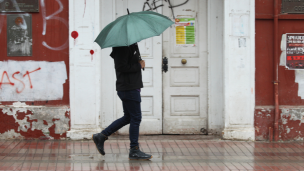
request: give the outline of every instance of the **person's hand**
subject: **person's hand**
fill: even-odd
[[[146,61],[143,60],[139,61],[139,62],[141,66],[141,68],[145,68],[145,62]]]

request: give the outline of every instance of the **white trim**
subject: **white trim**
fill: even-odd
[[[92,135],[96,133],[101,132],[101,129],[99,128],[95,128],[97,129],[71,129],[71,130],[67,132],[67,137],[68,137],[72,140],[77,140],[88,139],[92,139]]]
[[[71,50],[74,46],[74,42],[73,37],[72,39],[70,35],[69,37],[69,45],[70,49],[69,54],[69,61],[70,69],[69,76],[70,86],[69,90],[70,98],[70,103],[71,113],[70,117],[71,121],[71,129],[73,128],[74,124],[73,120],[74,118],[72,114],[73,114],[75,101],[75,93],[74,85],[75,81],[74,76],[74,58],[72,58],[73,54],[73,51]],[[74,0],[69,0],[69,34],[71,34],[74,29]]]
[[[83,17],[74,18],[80,13],[75,13],[80,9],[77,9],[77,1],[69,0],[69,35],[74,31],[79,32],[79,37],[75,40],[70,36],[70,49],[69,53],[70,69],[70,88],[71,130],[67,132],[67,137],[74,139],[90,138],[93,133],[100,132],[100,111],[101,107],[100,92],[101,57],[101,51],[99,45],[92,43],[84,43],[78,40],[82,37],[93,39],[100,33],[100,1],[98,0],[90,1],[88,6],[88,1]],[[83,74],[88,75],[89,81],[90,82],[84,83],[79,77],[80,72],[82,77]],[[91,99],[86,105],[78,105],[85,101],[82,99]],[[85,16],[94,16],[90,22],[86,20]],[[93,61],[90,57],[90,50],[94,50]],[[86,30],[82,29],[78,26],[83,26]],[[90,116],[88,120],[86,116]]]
[[[101,55],[100,58],[102,59],[101,66],[101,84],[100,86],[101,92],[100,96],[101,100],[101,128],[105,128],[109,125],[117,118],[116,115],[116,103],[115,103],[117,95],[116,94],[116,88],[115,84],[116,78],[114,70],[114,64],[113,59],[109,56],[112,50],[112,48],[106,48],[101,51]],[[115,7],[115,0],[111,0],[113,1],[100,1],[100,13],[99,15],[101,16],[100,21],[101,28],[103,28],[111,22],[115,20],[116,16]]]
[[[253,140],[255,139],[254,120],[255,94],[255,49],[255,0],[225,0],[224,3],[224,58],[224,76],[223,80],[224,86],[224,104],[225,128],[222,133],[224,139],[239,139],[246,140],[248,139]],[[245,45],[238,42],[245,40]]]
[[[220,134],[223,129],[224,120],[223,117],[223,45],[220,43],[223,42],[223,7],[224,3],[223,0],[208,0],[208,133],[215,134]]]
[[[101,94],[100,85],[101,87],[101,60],[102,62],[101,55],[101,50],[99,45],[95,43],[93,45],[95,53],[95,74],[96,76],[95,83],[97,86],[95,90],[95,91],[97,95],[95,96],[96,100],[96,116],[95,114],[96,120],[96,125],[100,130],[101,122],[101,118],[100,120],[101,112],[101,97],[98,95]],[[94,14],[95,18],[94,29],[94,36],[97,37],[101,30],[100,23],[101,16],[100,15],[100,6],[101,2],[99,0],[95,0],[95,5]]]
[[[225,128],[222,133],[223,133],[223,139],[236,140],[251,140],[251,141],[255,140],[255,129],[252,127],[246,128],[248,127],[233,127],[231,128]]]

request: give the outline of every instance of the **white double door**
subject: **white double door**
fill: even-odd
[[[165,31],[162,35],[147,39],[140,42],[139,46],[142,57],[146,62],[146,70],[142,72],[144,87],[141,91],[142,122],[140,128],[140,134],[200,134],[201,128],[206,128],[207,124],[207,31],[207,0],[192,0],[187,3],[179,7],[173,9],[176,18],[195,18],[195,46],[176,46],[176,29],[175,25]],[[127,8],[132,12],[142,11],[144,3],[142,0],[115,0],[113,5],[114,9],[115,18],[122,16],[127,14]],[[174,20],[168,2],[164,1],[158,1],[156,5],[164,4],[164,6],[158,8],[154,11],[167,16]],[[123,113],[122,104],[118,96],[114,101],[116,110],[114,119],[122,117]],[[168,72],[162,72],[162,57],[168,57]],[[130,126],[126,126],[117,132],[120,134],[128,134]],[[172,5],[182,4],[185,0],[173,0]],[[187,64],[182,64],[182,59],[186,60]],[[146,1],[151,4],[153,1]],[[148,9],[147,3],[145,8]]]

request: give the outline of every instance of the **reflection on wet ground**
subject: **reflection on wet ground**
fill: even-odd
[[[0,171],[4,170],[8,171],[13,170],[35,170],[40,171],[51,170],[64,171],[81,170],[85,171],[94,170],[118,170],[127,171],[132,170],[155,171],[164,170],[168,171],[181,170],[193,171],[198,170],[218,171],[231,170],[304,170],[304,142],[291,142],[277,143],[242,141],[232,141],[222,140],[218,137],[201,135],[160,135],[156,136],[140,136],[140,144],[142,151],[153,154],[153,159],[149,161],[128,161],[128,155],[129,143],[128,136],[113,136],[105,143],[106,155],[102,157],[96,149],[95,144],[90,140],[75,141],[67,140],[53,140],[49,141],[39,140],[0,140]]]

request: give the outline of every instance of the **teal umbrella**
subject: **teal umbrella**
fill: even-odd
[[[111,47],[128,46],[140,41],[154,36],[158,36],[163,33],[166,29],[174,23],[167,17],[158,13],[150,11],[144,11],[140,12],[136,12],[125,15],[118,18],[114,21],[106,26],[99,34],[95,41],[102,49],[104,48]]]

